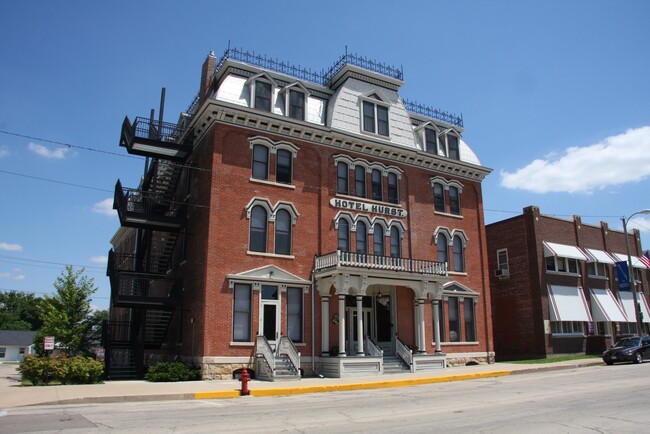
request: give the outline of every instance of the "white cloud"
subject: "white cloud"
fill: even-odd
[[[631,231],[633,229],[637,229],[641,232],[650,232],[650,217],[646,215],[638,215],[631,218],[627,224],[628,231]],[[622,224],[621,229],[622,231]]]
[[[25,275],[20,274],[18,275],[14,275],[8,272],[0,272],[0,278],[5,279],[20,281],[25,279]]]
[[[0,250],[15,252],[19,252],[22,251],[23,247],[21,245],[13,243],[0,242]]]
[[[62,147],[52,150],[42,145],[29,142],[28,149],[34,153],[42,157],[50,159],[64,159],[71,148]]]
[[[91,257],[90,260],[91,262],[99,264],[103,264],[103,265],[107,264],[108,258],[107,256],[93,256],[95,257]]]
[[[96,203],[92,206],[92,212],[99,214],[112,217],[117,215],[116,211],[113,208],[113,199],[109,198]]]
[[[0,158],[2,158],[10,155],[10,152],[8,147],[6,146],[0,146]]]
[[[513,172],[501,171],[501,186],[512,189],[519,189],[539,193],[557,192],[580,193],[588,193],[611,186],[640,181],[650,176],[650,125],[636,129],[631,129],[622,134],[605,138],[600,142],[586,147],[570,147],[560,155],[550,154],[543,159],[534,160],[528,165]]]

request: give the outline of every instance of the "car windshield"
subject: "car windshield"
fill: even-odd
[[[634,347],[639,345],[639,339],[638,337],[636,338],[625,338],[618,341],[615,345],[615,347]]]

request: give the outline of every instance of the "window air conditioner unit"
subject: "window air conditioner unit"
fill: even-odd
[[[494,272],[495,276],[500,278],[504,278],[509,276],[509,271],[506,267],[506,269],[496,269]]]

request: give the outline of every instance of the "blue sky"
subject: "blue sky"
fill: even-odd
[[[123,116],[148,115],[151,108],[158,109],[161,88],[166,86],[165,120],[175,121],[197,94],[202,62],[212,49],[219,57],[229,44],[315,70],[328,69],[345,50],[404,68],[405,84],[400,92],[402,97],[464,116],[464,138],[485,165],[495,170],[483,183],[486,223],[518,215],[526,205],[539,205],[542,213],[567,218],[579,214],[585,223],[608,222],[611,228],[621,229],[620,217],[650,207],[649,181],[650,169],[650,2],[644,1],[335,1],[324,2],[282,1],[219,2],[215,1],[115,1],[111,2],[0,0],[0,223],[0,290],[14,289],[47,294],[66,263],[84,267],[99,289],[93,302],[99,309],[108,307],[110,289],[104,268],[110,240],[120,223],[111,209],[113,188],[118,177],[125,186],[136,187],[143,168],[143,160],[131,157],[117,144]],[[644,248],[650,248],[650,219],[635,217],[629,225],[641,229]]]

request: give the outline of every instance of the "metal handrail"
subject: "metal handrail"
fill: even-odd
[[[256,356],[261,356],[265,361],[273,373],[275,370],[275,355],[271,346],[266,338],[262,335],[258,335],[256,338],[256,342],[255,351]]]
[[[411,349],[403,343],[400,338],[396,336],[396,353],[412,370],[413,364],[413,354]]]
[[[295,372],[299,372],[300,364],[300,358],[301,354],[297,349],[294,344],[288,336],[281,336],[278,343],[276,350],[276,355],[280,356],[280,355],[284,354],[288,357],[294,368]]]
[[[364,347],[365,351],[368,356],[376,356],[383,357],[383,350],[368,336],[367,335],[364,339]]]
[[[443,121],[458,126],[463,127],[463,119],[462,114],[458,115],[424,105],[418,103],[413,101],[402,98],[402,101],[407,111]]]
[[[399,271],[417,274],[426,275],[447,276],[447,263],[420,259],[402,258],[382,256],[349,252],[345,252],[339,250],[316,258],[315,263],[315,271],[319,271],[327,268],[338,267],[351,267],[384,270]]]

